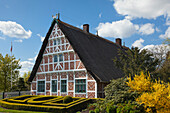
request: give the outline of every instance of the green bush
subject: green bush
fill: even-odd
[[[111,104],[107,106],[106,111],[108,113],[116,113],[116,109],[117,107],[118,106],[114,105]]]
[[[88,110],[94,110],[96,107],[96,103],[92,103],[94,104],[89,104],[88,106]]]
[[[89,113],[96,113],[92,110],[90,110]]]
[[[100,111],[97,107],[94,111],[96,113],[100,113]]]
[[[122,104],[118,104],[118,108],[116,109],[117,113],[144,113],[144,107],[140,105],[130,103],[124,104],[126,103]]]
[[[131,92],[129,91],[130,87],[129,87],[126,82],[129,81],[125,78],[118,78],[120,79],[112,80],[110,81],[110,85],[109,83],[104,89],[105,89],[105,96],[106,96],[104,100],[97,100],[97,107],[100,111],[101,112],[106,112],[106,107],[108,111],[108,112],[113,108],[109,107],[111,108],[107,107],[111,105],[109,104],[116,105],[119,103],[123,103],[127,101],[135,101],[135,97],[139,94],[135,92]]]
[[[110,102],[110,101],[114,103],[114,104],[123,103],[127,101],[135,101],[135,96],[136,98],[139,94],[136,92],[131,92],[129,91],[130,87],[128,86],[126,82],[129,81],[125,78],[120,78],[115,80],[113,80],[115,79],[111,80],[111,83],[107,85],[104,89],[105,89],[105,93],[106,97],[105,96],[106,102],[104,103]]]
[[[63,100],[63,103],[69,103],[73,101],[73,98],[70,96],[65,96]]]

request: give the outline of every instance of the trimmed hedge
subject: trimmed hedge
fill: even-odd
[[[74,99],[75,101],[65,104],[57,103],[54,102],[58,102],[63,100],[63,97],[61,96],[35,96],[31,98],[27,98],[28,96],[24,95],[26,96],[21,96],[13,98],[6,99],[0,100],[0,106],[4,107],[4,108],[20,110],[24,110],[41,111],[51,112],[64,113],[72,113],[86,108],[91,101],[91,99],[81,98],[77,98],[73,97],[73,101]],[[35,99],[39,100],[41,98],[46,98],[51,97],[55,97],[53,98],[48,100],[40,101],[34,101]],[[21,101],[20,103],[18,102]],[[20,99],[22,100],[19,100]]]
[[[32,104],[41,105],[43,103],[51,101],[61,99],[59,98],[64,98],[61,96],[36,96],[38,97],[34,97],[28,100],[27,103]],[[44,101],[43,99],[44,97]],[[46,98],[48,99],[45,99]]]
[[[30,99],[31,96],[31,98],[36,96],[24,95],[23,95],[21,96],[14,97],[7,99],[8,102],[19,103],[26,103],[26,101]]]
[[[88,100],[84,98],[81,98],[77,100],[66,104],[62,103],[53,103],[56,101],[52,102],[43,103],[43,105],[47,105],[54,106],[59,106],[66,107],[78,102],[85,100]],[[63,99],[62,98],[62,100],[63,100]]]
[[[66,109],[64,107],[50,106],[36,105],[37,106],[33,105],[27,104],[11,103],[0,100],[0,106],[4,107],[5,108],[19,110],[26,110],[39,111],[43,111],[50,112],[48,111],[53,112],[54,111],[58,113],[62,113],[66,112]]]
[[[63,99],[63,103],[69,103],[73,101],[73,98],[70,96],[65,96]]]

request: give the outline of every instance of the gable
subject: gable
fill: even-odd
[[[85,32],[84,31],[80,29],[65,23],[59,20],[54,19],[50,28],[46,36],[40,51],[37,58],[36,62],[31,73],[31,75],[28,81],[32,81],[38,69],[38,73],[57,72],[65,71],[70,70],[77,70],[77,69],[81,70],[81,69],[86,70],[96,79],[100,80],[100,82],[108,82],[112,79],[116,79],[124,76],[124,75],[123,71],[119,69],[114,65],[113,60],[116,56],[118,59],[118,51],[119,49],[123,51],[124,51],[124,48],[119,46],[116,44],[112,42],[95,35]],[[62,63],[54,63],[54,54],[61,54],[59,53],[63,53],[64,59],[65,60],[62,65]],[[58,38],[62,39],[61,40],[61,45],[59,46],[53,46],[53,41]]]
[[[45,49],[41,63],[37,72],[55,72],[72,70],[79,69],[85,69],[84,65],[83,64],[76,53],[74,51],[68,40],[67,40],[62,32],[59,28],[57,24],[58,23],[56,23],[53,29],[49,38],[48,43]],[[63,61],[59,62],[54,62],[54,55],[57,55],[59,57],[59,55],[62,55],[63,59]],[[57,59],[59,60],[59,58]]]
[[[41,53],[39,53],[39,55],[42,54],[42,57],[41,62],[39,65],[36,73],[33,73],[34,69],[33,67],[33,70],[31,74],[31,76],[35,76],[35,74],[40,74],[51,73],[60,72],[76,70],[86,70],[84,65],[81,61],[78,55],[76,54],[71,45],[58,26],[57,23],[55,23],[51,32],[48,38],[48,42],[46,42],[47,44],[45,48],[44,46],[44,50],[43,54]],[[57,56],[58,61],[59,59],[59,57],[62,56],[62,61],[59,61],[55,62],[54,57]],[[33,77],[34,78],[29,78],[29,81],[33,81],[31,79],[35,78]],[[34,68],[37,64],[35,62]],[[38,60],[37,58],[36,62]]]

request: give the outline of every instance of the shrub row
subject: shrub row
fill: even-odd
[[[109,103],[111,104],[108,103],[105,109],[102,109],[102,110],[97,107],[96,109],[96,106],[92,108],[94,109],[92,110],[89,109],[91,113],[102,113],[100,112],[104,113],[102,112],[107,113],[145,113],[144,108],[142,105],[140,105],[129,103],[120,103],[116,105],[113,104],[115,103]],[[90,109],[93,104],[90,106],[89,107]]]
[[[67,110],[63,107],[51,106],[38,105],[34,106],[36,105],[25,104],[15,103],[16,104],[8,102],[1,100],[0,101],[0,106],[1,106],[8,109],[23,110],[27,110],[31,111],[29,110],[36,111],[40,111],[53,112],[54,111],[58,113],[65,113],[66,111]]]
[[[56,101],[44,103],[42,104],[44,105],[57,106],[59,106],[66,107],[78,102],[85,100],[88,100],[84,98],[81,98],[77,100],[66,104],[62,103],[63,104],[59,103],[56,103]],[[55,103],[54,104],[54,102],[55,102]]]
[[[20,96],[14,97],[7,99],[8,102],[21,103],[26,103],[26,101],[30,99],[30,96],[32,98],[36,96],[25,95]]]
[[[29,104],[34,104],[41,105],[43,103],[51,101],[56,100],[63,98],[62,96],[38,96],[36,97],[31,98],[26,102]],[[43,98],[44,98],[44,99],[43,100]],[[46,98],[46,99],[45,100],[45,98]]]
[[[65,104],[55,103],[55,102],[63,100],[63,97],[61,96],[35,96],[31,98],[25,98],[29,96],[22,96],[18,97],[12,98],[0,100],[0,106],[4,107],[4,108],[20,110],[24,110],[41,111],[53,112],[62,113],[70,113],[78,111],[82,109],[85,109],[90,102],[90,99],[82,98],[74,98],[73,96],[73,100],[75,100],[75,101]],[[41,101],[40,102],[38,98],[42,98],[45,97],[55,97],[48,100]],[[38,101],[33,102],[36,98]],[[23,99],[24,100],[19,100],[19,99]],[[36,104],[38,105],[35,105]]]

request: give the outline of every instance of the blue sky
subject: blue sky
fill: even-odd
[[[35,58],[39,51],[42,44],[42,40],[45,36],[50,26],[53,19],[52,16],[59,12],[61,20],[74,26],[82,28],[82,25],[86,23],[90,25],[90,32],[94,34],[98,31],[100,36],[112,41],[119,37],[122,38],[125,45],[129,47],[134,46],[141,48],[149,48],[154,46],[161,45],[165,38],[170,38],[170,0],[0,0],[0,53],[4,55],[10,53],[11,41],[13,44],[13,53],[16,58],[20,59],[22,67],[21,72],[21,76],[25,72],[31,70],[35,60]]]

